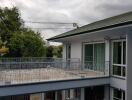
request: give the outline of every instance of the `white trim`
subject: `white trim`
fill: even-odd
[[[116,39],[111,41],[112,43],[115,42],[119,42],[126,41],[126,39]]]
[[[110,76],[116,77],[121,79],[125,79],[127,78],[122,76],[116,75],[112,75]]]
[[[111,74],[113,76],[124,78],[126,79],[126,72],[125,72],[125,77],[123,76],[123,67],[125,67],[126,69],[127,65],[126,64],[123,64],[123,42],[126,42],[126,39],[112,40],[111,42],[112,42],[111,46],[112,45],[112,48],[111,48],[112,50],[111,51],[112,53],[111,53],[111,66],[112,68],[111,68],[111,72],[112,72]],[[115,43],[115,42],[121,42],[121,49],[122,49],[121,51],[121,64],[115,64],[113,63],[113,48],[114,46],[113,46],[113,43]],[[113,64],[114,66],[118,66],[121,67],[121,76],[120,75],[115,75],[113,74]],[[126,55],[126,58],[127,58],[127,55]],[[126,48],[127,49],[127,47]],[[128,62],[126,61],[126,62]],[[127,51],[127,50],[126,50]],[[126,59],[125,59],[126,60]]]
[[[105,41],[96,41],[94,42],[83,42],[84,46],[86,44],[96,44],[105,43]]]
[[[126,65],[122,64],[114,64],[112,65],[119,66],[126,67]]]
[[[93,45],[93,60],[92,58],[93,62],[92,65],[94,67],[95,60],[94,62],[95,55],[94,52],[95,48],[95,44],[91,44]],[[99,42],[98,44],[100,44]],[[94,72],[94,69],[93,70]]]
[[[110,74],[110,60],[111,62],[110,57],[110,40],[105,40],[105,75],[109,76]]]

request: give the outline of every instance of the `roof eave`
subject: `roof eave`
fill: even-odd
[[[80,32],[72,34],[59,37],[56,36],[51,38],[47,39],[48,41],[52,41],[57,39],[64,38],[72,36],[79,35],[83,33],[97,32],[98,31],[112,28],[116,27],[123,26],[127,25],[132,24],[132,21],[130,21],[128,22],[116,24],[109,26],[99,28],[91,30],[85,31]],[[63,32],[63,34],[64,34],[64,33]]]

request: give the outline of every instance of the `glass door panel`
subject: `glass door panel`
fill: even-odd
[[[85,68],[91,69],[92,71],[93,65],[93,44],[87,44],[85,45],[84,58],[85,56],[84,60]]]
[[[105,61],[105,47],[104,43],[98,43],[100,44],[95,44],[94,47],[94,69],[97,70],[102,71],[104,69]]]

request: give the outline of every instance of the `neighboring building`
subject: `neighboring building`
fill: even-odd
[[[62,42],[64,47],[63,50],[63,59],[55,59],[47,58],[49,59],[39,58],[22,58],[2,59],[0,64],[1,70],[0,80],[1,84],[0,89],[0,100],[7,100],[7,98],[17,97],[11,95],[20,95],[24,94],[25,100],[35,100],[35,98],[42,100],[131,100],[132,96],[132,63],[132,11],[124,14],[116,16],[99,21],[86,25],[70,31],[54,37],[49,39],[49,41]],[[8,96],[6,98],[2,96]],[[12,100],[17,100],[15,99],[9,99]],[[39,93],[38,95],[34,93]]]

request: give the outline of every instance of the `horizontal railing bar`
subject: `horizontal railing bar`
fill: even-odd
[[[68,63],[66,62],[56,62],[52,61],[54,62],[5,62],[1,63],[0,61],[0,64],[6,64],[4,65],[9,64],[39,64],[52,63]],[[79,62],[69,62],[72,63],[81,63]]]

